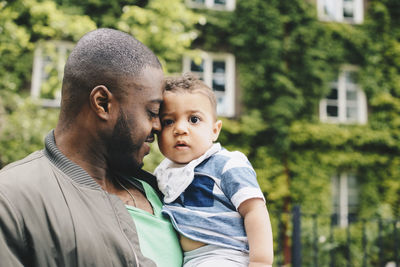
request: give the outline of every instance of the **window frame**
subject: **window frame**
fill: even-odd
[[[61,83],[63,76],[64,72],[64,68],[67,58],[68,49],[70,53],[75,45],[73,42],[63,41],[47,41],[38,43],[35,49],[34,53],[34,57],[32,73],[31,89],[30,93],[32,98],[40,101],[41,105],[45,107],[53,107],[55,108],[60,107],[61,95],[55,96],[55,98],[42,98],[41,95],[42,89],[42,85],[46,79],[42,76],[46,75],[45,73],[46,61],[44,51],[46,45],[50,44],[55,46],[57,50],[57,74]],[[61,94],[61,88],[58,89]]]
[[[186,0],[186,3],[188,7],[193,8],[204,9],[208,9],[220,11],[234,11],[236,7],[236,0],[226,0],[226,5],[220,5],[215,3],[215,0],[204,0],[204,3],[199,3],[195,0]]]
[[[328,96],[320,101],[319,110],[319,115],[322,122],[334,123],[355,124],[366,124],[368,120],[367,107],[367,101],[365,93],[356,82],[352,83],[346,83],[346,77],[347,73],[352,72],[358,72],[358,67],[354,66],[347,65],[342,67],[339,73],[337,80],[331,83],[331,88],[337,88],[337,100],[328,99]],[[327,107],[331,104],[331,106],[335,106],[336,101],[338,116],[329,116],[327,111]],[[356,114],[355,119],[347,118],[348,108],[356,107]],[[352,91],[355,92],[356,99],[354,100],[347,99],[347,93]]]
[[[213,78],[216,74],[213,71],[213,61],[225,61],[225,88],[224,92],[213,90],[217,98],[217,104],[218,102],[218,98],[223,97],[225,102],[225,110],[219,110],[217,105],[217,110],[218,116],[227,117],[234,117],[236,114],[236,106],[235,73],[235,58],[232,54],[226,53],[213,53],[202,51],[199,55],[203,62],[203,72],[197,72],[191,70],[191,62],[195,57],[186,55],[183,59],[183,72],[190,72],[196,75],[200,78],[202,78],[206,85],[212,88]]]
[[[332,21],[346,23],[355,24],[359,24],[363,23],[364,17],[364,0],[352,0],[354,4],[353,7],[353,18],[348,18],[344,17],[343,12],[344,14],[345,4],[346,0],[317,0],[317,8],[318,16],[321,21]],[[325,13],[324,10],[325,5],[325,1],[330,1],[333,12],[331,15]]]
[[[359,205],[359,192],[357,184],[357,176],[352,173],[343,172],[337,175],[332,176],[332,200],[333,212],[336,216],[336,224],[340,227],[347,227],[354,219],[354,217],[357,213],[357,208]],[[354,188],[350,188],[349,183],[350,178],[355,180]],[[357,203],[350,203],[349,199],[353,197]],[[339,198],[335,201],[335,197]],[[351,207],[352,204],[355,207]]]

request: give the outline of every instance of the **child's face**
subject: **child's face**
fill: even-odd
[[[185,164],[199,157],[209,149],[218,137],[222,123],[221,121],[215,121],[212,106],[207,96],[199,92],[172,92],[168,91],[164,93],[164,101],[161,108],[160,117],[162,129],[158,137],[158,141],[159,147],[163,155],[176,163]]]

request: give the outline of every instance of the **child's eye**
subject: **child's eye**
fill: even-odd
[[[190,118],[190,122],[194,124],[198,123],[200,120],[200,118],[196,116],[191,116]]]
[[[163,120],[162,121],[162,126],[167,126],[173,124],[173,120],[171,119],[165,119]]]

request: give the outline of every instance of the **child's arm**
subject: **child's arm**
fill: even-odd
[[[272,266],[273,260],[273,241],[271,224],[266,206],[263,200],[259,198],[253,198],[245,201],[239,206],[238,211],[243,217],[249,244],[249,250],[250,262],[249,267],[264,266]]]

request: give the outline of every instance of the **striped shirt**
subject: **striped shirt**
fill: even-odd
[[[240,152],[230,152],[225,149],[220,149],[217,153],[213,154],[195,167],[193,180],[183,193],[171,203],[164,204],[163,213],[168,215],[177,231],[190,239],[206,243],[248,252],[249,248],[244,226],[243,219],[237,210],[241,203],[252,198],[261,198],[265,201],[256,179],[256,174],[246,156]]]

